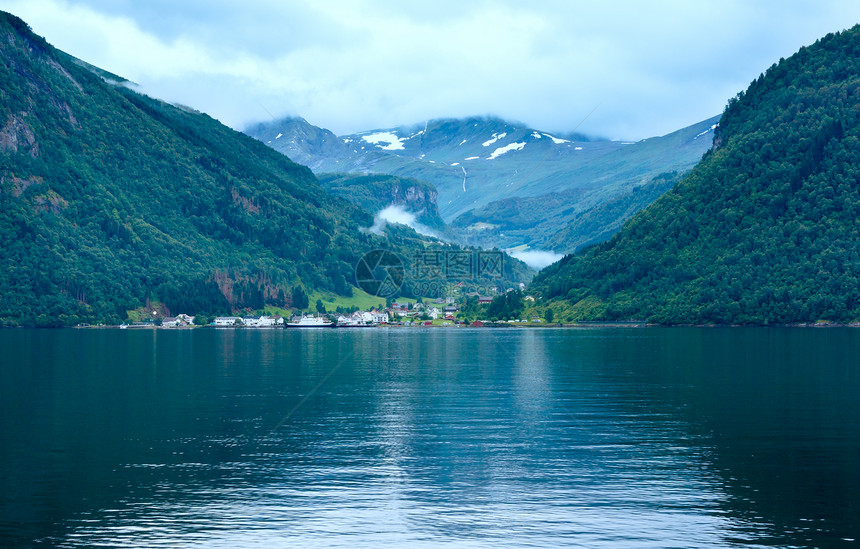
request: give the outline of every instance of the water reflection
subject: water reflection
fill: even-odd
[[[0,367],[2,419],[0,545],[96,546],[164,547],[425,546],[499,547],[504,546],[832,546],[856,535],[860,425],[857,362],[860,340],[854,331],[728,330],[452,330],[111,332],[0,332],[0,341],[20,368]]]

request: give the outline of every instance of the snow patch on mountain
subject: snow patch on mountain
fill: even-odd
[[[362,136],[362,139],[368,143],[376,145],[384,150],[404,150],[403,142],[405,139],[399,137],[395,134],[391,132],[380,132]],[[380,143],[386,143],[386,145],[380,145]]]
[[[714,124],[704,131],[698,134],[693,139],[697,139],[716,129],[717,125],[718,124]]]
[[[507,136],[507,132],[504,132],[500,134],[496,133],[493,133],[491,139],[488,140],[483,143],[482,144],[483,147],[488,147],[497,141]]]
[[[278,134],[275,138],[276,140],[282,137],[283,135],[282,133],[278,133]]]
[[[492,160],[497,158],[503,154],[515,150],[521,150],[525,147],[526,143],[524,142],[516,142],[505,146],[497,148],[487,159]]]
[[[549,134],[545,133],[543,135],[549,138],[556,144],[570,143],[569,142],[571,141],[565,139],[557,138]]]
[[[476,160],[480,158],[481,157],[476,156],[472,156],[472,157],[465,158],[464,160]]]

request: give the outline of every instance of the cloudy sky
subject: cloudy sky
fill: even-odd
[[[798,3],[790,0],[612,1],[544,0],[540,2],[461,0],[404,1],[178,0],[0,0],[0,8],[26,20],[37,34],[64,51],[138,83],[146,94],[198,108],[239,130],[252,122],[293,114],[340,134],[417,122],[432,118],[492,114],[519,121],[539,129],[562,133],[576,129],[587,134],[620,139],[637,139],[666,133],[720,113],[728,100],[773,63],[829,32],[851,27],[860,21],[860,2],[853,0],[818,0]]]

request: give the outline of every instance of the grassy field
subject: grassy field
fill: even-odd
[[[368,311],[373,308],[384,308],[386,304],[385,298],[369,294],[358,288],[353,288],[353,297],[347,297],[341,296],[328,292],[315,292],[309,295],[310,308],[315,311],[315,305],[317,300],[321,300],[329,312],[335,311],[337,307],[341,307],[345,309],[351,307],[358,307],[358,309]],[[399,298],[395,301],[399,303],[415,303],[417,299],[411,298]]]

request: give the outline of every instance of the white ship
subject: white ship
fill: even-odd
[[[288,328],[316,328],[335,327],[335,323],[323,317],[304,315],[297,321],[286,322],[285,325]]]

